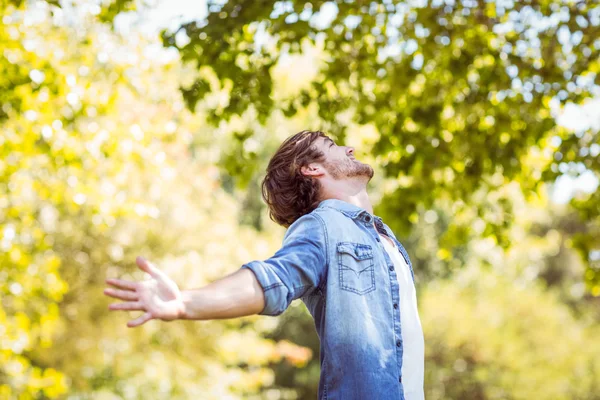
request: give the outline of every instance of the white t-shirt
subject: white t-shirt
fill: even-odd
[[[401,332],[403,343],[402,383],[406,400],[424,400],[424,339],[417,306],[416,290],[414,285],[409,267],[399,250],[384,235],[380,235],[381,240],[393,263],[396,272],[399,285],[400,303],[399,301],[401,320]]]

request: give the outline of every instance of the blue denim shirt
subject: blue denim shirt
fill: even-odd
[[[403,347],[399,301],[399,285],[393,263],[385,250],[376,230],[392,238],[413,272],[408,254],[389,228],[381,219],[362,208],[337,199],[328,199],[321,202],[315,210],[294,222],[286,232],[281,249],[266,261],[253,261],[241,266],[253,271],[264,291],[266,306],[259,314],[276,316],[284,312],[293,300],[301,298],[312,315],[320,341],[320,356],[321,372],[318,393],[319,400],[380,399],[404,400],[404,395],[401,376]]]

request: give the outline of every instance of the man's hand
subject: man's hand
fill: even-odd
[[[145,311],[143,315],[127,323],[127,327],[135,327],[143,324],[152,319],[160,319],[164,321],[170,321],[176,319],[181,318],[184,312],[184,304],[182,299],[182,295],[176,283],[168,277],[168,276],[142,257],[137,256],[136,262],[140,269],[150,274],[151,279],[139,282],[134,282],[111,278],[107,279],[105,282],[119,289],[108,288],[103,291],[105,295],[126,301],[124,302],[110,304],[109,310]]]

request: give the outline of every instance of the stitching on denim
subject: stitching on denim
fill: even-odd
[[[266,291],[277,287],[285,285],[282,283],[278,282],[266,287],[267,288],[264,288],[265,293]]]
[[[325,365],[322,366],[322,367],[323,383],[323,400],[326,400],[327,398],[327,370]],[[324,304],[324,305],[324,313],[326,310],[325,311],[326,304]]]
[[[339,212],[350,218],[354,219],[359,213],[359,211],[350,212],[348,211],[340,210],[334,207],[328,206],[323,206],[322,209],[328,208]]]
[[[316,213],[312,214],[312,212],[310,215],[314,216],[321,224],[324,230],[325,251],[326,253],[326,266],[321,284],[317,287],[319,290],[318,292],[322,294],[323,298],[325,296],[323,292],[326,286],[327,278],[328,274],[327,272],[330,266],[329,242],[327,228],[325,223],[322,217]]]
[[[294,292],[293,297],[297,297],[296,295],[298,292],[303,290],[304,288],[312,286],[309,284],[305,285],[304,285],[296,287],[293,288]]]
[[[413,282],[414,284],[415,282],[414,272],[413,268],[412,263],[408,254],[408,253],[404,247],[400,242],[395,236],[391,229],[389,229],[390,233],[391,233],[391,237],[395,242],[396,243],[398,248],[406,262],[409,267],[411,274]],[[383,224],[387,232],[387,230],[384,223]]]
[[[340,284],[341,289],[347,291],[355,293],[359,295],[364,295],[370,293],[376,289],[375,283],[374,268],[374,259],[371,246],[364,244],[352,242],[338,242],[336,249],[338,265],[338,277]],[[371,251],[367,253],[369,257],[365,257],[362,261],[369,262],[369,266],[364,269],[370,270],[371,282],[371,286],[364,290],[360,290],[345,284],[343,277],[344,276],[342,267],[346,267],[346,269],[352,269],[343,263],[342,255],[345,252],[340,252],[340,244],[349,244],[353,246],[371,249]]]
[[[373,257],[373,250],[371,245],[364,244],[360,243],[350,242],[339,242],[337,245],[337,251],[340,253],[345,253],[350,254],[354,259],[356,254],[355,249],[359,248],[364,249],[364,252],[362,258],[358,258],[360,261],[368,259]],[[352,251],[348,251],[347,246],[339,246],[345,244],[352,245],[349,247],[353,247]],[[342,250],[339,249],[342,248]]]

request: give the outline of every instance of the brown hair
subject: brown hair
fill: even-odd
[[[269,208],[269,217],[275,222],[287,228],[295,221],[303,215],[309,213],[317,207],[320,201],[318,195],[321,186],[318,180],[302,174],[301,167],[306,166],[310,163],[324,161],[325,157],[324,153],[312,145],[318,137],[327,137],[323,132],[303,130],[286,139],[281,145],[269,162],[265,177],[262,182],[262,195]]]

